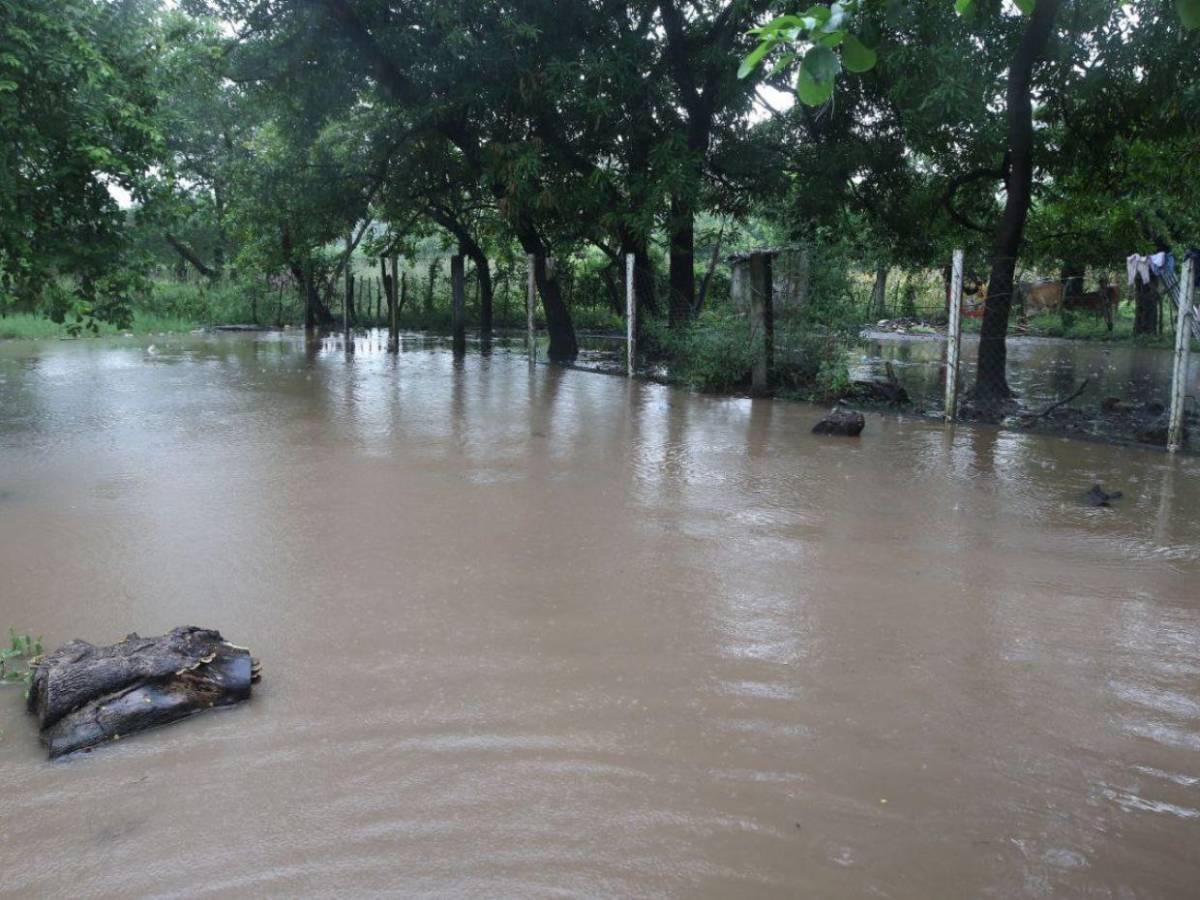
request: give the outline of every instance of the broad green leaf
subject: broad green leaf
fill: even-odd
[[[815,82],[823,84],[827,83],[831,84],[840,71],[841,66],[836,56],[830,48],[819,44],[809,49],[803,60],[803,68]]]
[[[962,15],[966,15],[972,8],[974,0],[956,0],[955,7],[957,14]]]
[[[1031,14],[1035,6],[1035,0],[1014,0],[1015,4],[1021,12],[1027,15]]]
[[[820,84],[814,78],[802,62],[800,69],[796,87],[796,93],[801,102],[809,106],[819,106],[829,101],[833,94],[834,84],[833,78]]]
[[[1177,10],[1184,27],[1188,29],[1195,29],[1200,28],[1200,0],[1176,0]]]
[[[877,54],[875,50],[866,46],[856,37],[852,34],[847,34],[843,42],[842,57],[842,63],[847,70],[853,73],[861,73],[871,70],[877,63]]]
[[[740,66],[738,72],[738,78],[743,79],[750,75],[759,65],[772,46],[771,42],[765,41],[757,46],[753,51],[745,57]]]
[[[783,55],[775,64],[772,68],[770,75],[773,76],[778,74],[784,70],[794,62],[797,57],[796,53],[789,52]]]

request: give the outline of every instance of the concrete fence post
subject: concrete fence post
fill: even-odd
[[[535,323],[535,311],[537,291],[536,272],[536,256],[532,254],[527,254],[528,272],[527,301],[527,321],[526,338],[528,358],[530,363],[536,363],[537,357]]]
[[[774,342],[773,315],[773,270],[771,253],[753,253],[749,260],[750,282],[750,327],[753,344],[752,390],[753,396],[766,396],[769,392],[769,377],[773,362]]]
[[[1190,348],[1192,333],[1192,320],[1196,316],[1195,301],[1195,259],[1186,259],[1181,272],[1179,306],[1176,327],[1176,341],[1168,434],[1168,450],[1173,453],[1182,449],[1185,437],[1185,412],[1188,383]]]
[[[959,394],[959,375],[961,348],[962,324],[961,320],[964,271],[964,250],[956,249],[953,254],[952,277],[949,305],[949,322],[947,340],[947,352],[945,394],[945,422],[954,422],[957,418]]]
[[[632,252],[626,255],[626,306],[627,320],[626,324],[627,362],[627,376],[633,378],[635,374],[636,354],[636,297],[635,276],[636,256]]]

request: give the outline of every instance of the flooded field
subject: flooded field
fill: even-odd
[[[457,361],[437,342],[409,336],[395,359],[373,338],[348,357],[337,339],[310,343],[291,333],[0,345],[0,625],[41,633],[52,646],[78,636],[102,643],[191,623],[217,628],[261,657],[266,672],[251,704],[49,764],[15,688],[0,694],[0,893],[13,896],[399,894],[478,896],[1195,896],[1200,860],[1200,458],[874,415],[859,442],[810,436],[821,410],[804,404],[709,398],[607,376],[535,366],[505,348]],[[1113,509],[1085,508],[1080,496],[1096,480],[1126,495]]]

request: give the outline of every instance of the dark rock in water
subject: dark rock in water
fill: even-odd
[[[861,434],[865,427],[865,418],[861,413],[851,410],[833,410],[814,426],[811,433],[855,437]]]
[[[51,759],[172,722],[206,710],[247,701],[260,669],[247,650],[227,643],[217,631],[189,627],[179,628],[162,637],[141,638],[134,633],[118,644],[101,648],[77,639],[36,661],[27,706],[38,718],[42,737]]]
[[[1123,495],[1121,492],[1107,493],[1100,484],[1096,484],[1084,495],[1084,501],[1087,505],[1095,507],[1109,507],[1111,501],[1121,499]]]

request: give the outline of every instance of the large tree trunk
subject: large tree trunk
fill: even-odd
[[[28,710],[38,716],[42,739],[52,759],[218,707],[236,704],[250,698],[252,682],[257,679],[257,665],[247,650],[227,643],[217,631],[189,627],[177,629],[166,636],[144,639],[132,634],[120,643],[102,648],[80,640],[68,643],[36,663],[28,697]]]
[[[1158,319],[1159,297],[1151,282],[1145,282],[1138,276],[1135,281],[1135,316],[1133,330],[1134,335],[1152,335],[1156,333],[1158,326]]]
[[[550,361],[560,363],[572,363],[578,355],[578,344],[568,308],[562,298],[560,284],[556,273],[551,272],[545,255],[536,255],[535,279],[546,319],[550,343],[548,354]]]
[[[870,303],[871,307],[870,318],[878,320],[886,316],[886,294],[889,266],[882,261],[876,264],[875,278]]]
[[[436,258],[430,261],[428,273],[428,278],[423,306],[424,312],[427,317],[432,315],[435,287],[440,267],[440,259]]]
[[[669,228],[670,240],[669,277],[670,294],[668,312],[669,326],[673,328],[684,326],[690,321],[695,304],[695,249],[694,242],[695,215],[691,203],[678,196],[672,196]]]
[[[1007,110],[1008,124],[1005,207],[993,241],[988,292],[980,338],[974,401],[976,409],[985,415],[998,415],[1013,397],[1007,381],[1007,334],[1013,294],[1017,257],[1022,245],[1031,199],[1034,162],[1031,88],[1033,67],[1045,51],[1062,0],[1038,0],[1010,66],[1007,89]]]
[[[1062,294],[1064,309],[1070,299],[1081,297],[1084,293],[1084,281],[1086,274],[1086,266],[1073,262],[1065,262],[1061,270],[1061,280],[1064,286]]]

